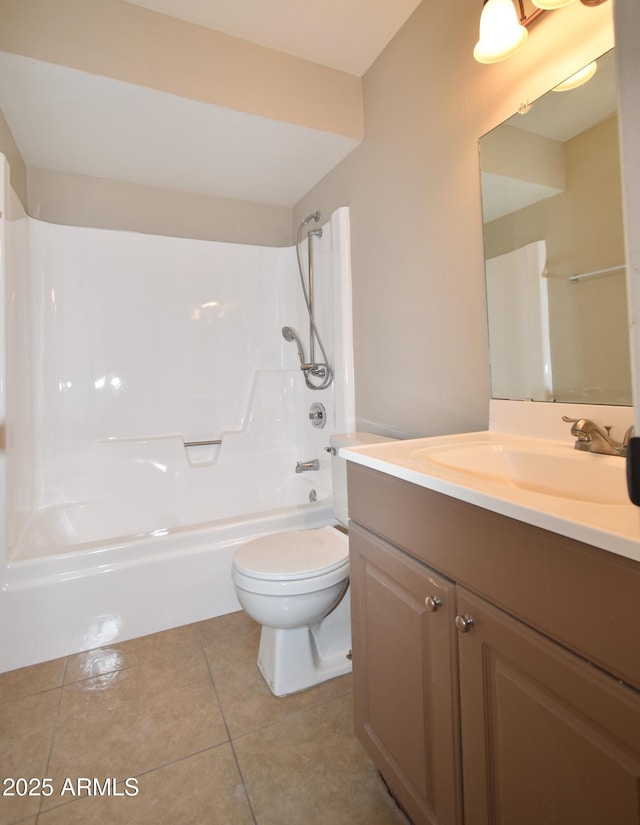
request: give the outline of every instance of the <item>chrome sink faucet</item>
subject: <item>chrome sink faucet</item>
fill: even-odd
[[[572,424],[571,433],[576,439],[575,448],[580,450],[609,455],[626,456],[628,442],[635,432],[633,426],[628,428],[621,443],[611,435],[611,426],[602,425],[597,421],[585,418],[577,419],[563,416],[562,421]]]

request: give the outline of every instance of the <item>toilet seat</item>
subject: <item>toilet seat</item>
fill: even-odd
[[[349,570],[348,541],[347,536],[331,527],[268,535],[248,542],[236,551],[232,566],[232,577],[236,586],[251,592],[268,595],[301,594],[326,588],[348,578]]]
[[[343,566],[348,559],[348,543],[345,535],[331,527],[324,527],[313,530],[302,530],[269,535],[246,543],[234,554],[234,567],[245,575],[264,580],[304,579],[323,575]]]

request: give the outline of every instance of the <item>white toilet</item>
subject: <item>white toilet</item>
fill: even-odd
[[[335,527],[328,527],[273,534],[246,543],[236,551],[232,566],[232,578],[238,599],[244,610],[262,626],[257,665],[273,693],[282,697],[351,671],[350,649],[351,645],[348,541],[346,534]],[[331,436],[333,501],[334,516],[342,525],[347,526],[346,461],[336,456],[340,447],[385,441],[384,437],[366,432]]]

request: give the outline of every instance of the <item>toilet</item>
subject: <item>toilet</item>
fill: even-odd
[[[272,534],[247,542],[235,552],[232,567],[232,579],[239,602],[248,615],[262,625],[258,658],[258,667],[274,695],[282,697],[351,671],[350,649],[351,645],[348,537],[338,527],[327,527]],[[346,461],[337,455],[339,448],[386,441],[385,437],[368,433],[350,433],[330,437],[334,516],[341,525],[347,527],[347,502]]]

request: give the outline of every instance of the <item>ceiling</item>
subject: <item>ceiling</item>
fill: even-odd
[[[0,105],[24,161],[30,167],[282,206],[291,208],[359,144],[355,139],[257,116],[10,53],[0,52]],[[345,72],[362,76],[419,4],[420,0],[328,0],[321,4],[307,0],[123,0],[129,3],[203,26]]]
[[[30,167],[234,199],[292,207],[360,142],[354,139],[252,115],[64,67],[0,52],[0,104],[24,161]]]
[[[315,0],[125,0],[125,2],[193,23],[297,57],[342,71],[362,76],[417,7],[422,0],[323,0],[322,4]]]

